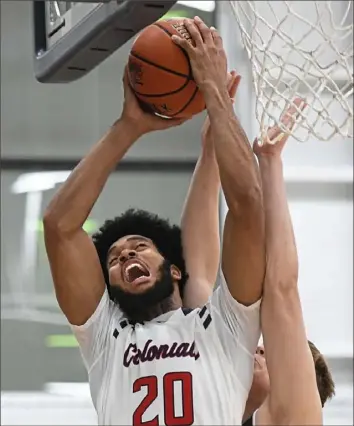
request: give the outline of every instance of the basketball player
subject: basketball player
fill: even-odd
[[[92,241],[82,227],[112,171],[127,151],[143,134],[168,128],[181,123],[148,115],[141,110],[124,76],[125,101],[121,117],[78,165],[47,208],[44,219],[45,241],[58,302],[77,336],[88,373],[92,398],[98,415],[99,425],[144,425],[235,425],[240,424],[253,377],[253,357],[260,335],[260,301],[265,271],[265,236],[259,176],[253,153],[235,116],[226,83],[227,63],[220,37],[215,32],[213,37],[195,47],[196,56],[193,60],[194,77],[204,96],[211,124],[215,153],[229,210],[225,225],[222,263],[223,281],[204,306],[189,312],[181,309],[187,274],[182,251],[180,230],[162,219],[143,211],[129,211],[117,218],[106,222]]]
[[[267,357],[263,347],[259,347],[255,356],[255,366],[254,379],[247,403],[244,418],[245,422],[257,410],[253,423],[258,425],[291,424],[322,424],[321,406],[334,395],[334,383],[324,358],[312,342],[307,343],[297,286],[297,256],[292,226],[287,204],[282,169],[281,152],[289,136],[280,133],[279,127],[274,127],[268,132],[272,143],[266,140],[261,145],[254,143],[254,151],[258,157],[262,180],[266,217],[267,255],[268,259],[263,301],[261,310],[264,339],[267,349]],[[219,244],[218,194],[220,181],[217,170],[217,164],[213,150],[213,140],[210,128],[210,123],[207,119],[202,131],[202,152],[194,173],[185,208],[185,216],[182,221],[182,237],[185,253],[198,253],[195,257],[185,257],[191,261],[187,268],[197,277],[204,276],[204,281],[198,281],[200,288],[193,287],[193,303],[202,305],[212,293],[217,272],[220,249]],[[304,106],[298,98],[282,120],[284,125],[291,128],[294,124],[294,114]],[[206,234],[208,239],[207,246],[202,243]],[[199,206],[203,206],[203,213],[201,216]]]

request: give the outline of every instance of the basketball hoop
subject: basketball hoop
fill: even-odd
[[[251,63],[253,80],[256,98],[256,116],[261,128],[262,136],[266,134],[268,128],[276,124],[287,134],[291,133],[298,141],[305,142],[311,137],[323,141],[329,141],[337,134],[344,138],[353,138],[353,1],[288,1],[284,0],[274,1],[230,1],[231,5],[241,33],[241,38]],[[278,121],[281,115],[295,97],[305,98],[308,105],[305,111],[299,113],[296,133],[290,132]]]

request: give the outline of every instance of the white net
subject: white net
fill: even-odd
[[[299,116],[296,131],[293,135],[298,141],[307,141],[310,137],[323,141],[331,140],[336,133],[345,138],[353,138],[353,1],[231,1],[230,2],[240,29],[242,40],[252,65],[252,70],[256,99],[256,115],[263,135],[271,125],[278,124],[284,132],[289,132],[278,121],[281,114],[289,105],[294,98],[299,97],[305,98],[309,106]]]

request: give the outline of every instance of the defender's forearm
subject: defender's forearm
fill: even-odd
[[[308,344],[298,288],[298,263],[296,246],[292,224],[288,206],[282,168],[282,163],[280,157],[263,155],[259,160],[263,186],[263,199],[265,211],[267,263],[261,312],[261,318],[268,373],[270,378],[269,413],[274,422],[266,424],[322,424],[321,404],[317,387],[315,370],[312,356]]]
[[[220,180],[218,167],[213,147],[210,142],[203,150],[199,158],[192,178],[183,211],[181,225],[183,246],[187,269],[192,285],[196,284],[197,279],[208,283],[213,286],[217,276],[220,254],[219,217],[219,200]]]
[[[237,208],[242,200],[251,198],[252,199],[261,192],[259,172],[254,155],[247,137],[238,120],[234,113],[233,106],[226,90],[221,92],[212,87],[205,91],[205,99],[210,119],[212,136],[215,142],[215,151],[220,173],[221,183],[229,209]]]
[[[287,199],[285,182],[284,181],[282,159],[278,156],[268,156],[264,155],[259,157],[259,165],[261,174],[263,193],[263,202],[265,214],[266,239],[267,255],[267,276],[266,283],[274,286],[276,282],[291,283],[297,282],[298,268],[298,259],[294,232]]]
[[[118,120],[102,139],[93,147],[89,153],[75,168],[67,180],[62,186],[53,199],[47,208],[44,217],[45,224],[54,226],[62,232],[66,233],[70,233],[82,227],[92,208],[99,196],[110,174],[129,148],[137,138],[132,128],[122,121]]]

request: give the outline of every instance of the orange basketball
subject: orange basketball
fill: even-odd
[[[149,26],[142,31],[133,44],[129,57],[128,67],[130,84],[145,110],[165,116],[176,118],[189,118],[205,109],[205,101],[194,80],[190,63],[187,53],[170,39],[173,34],[180,35],[190,39],[181,19],[170,19],[163,21],[159,21]]]

